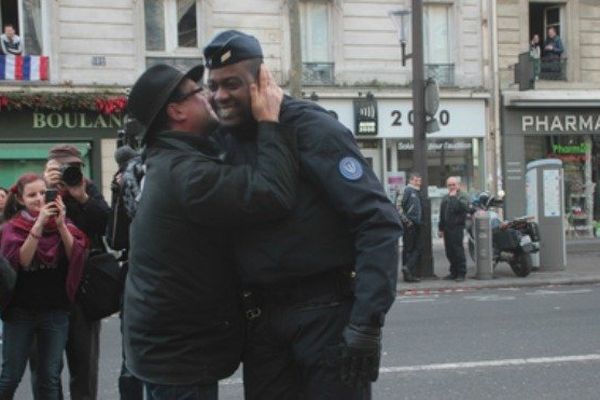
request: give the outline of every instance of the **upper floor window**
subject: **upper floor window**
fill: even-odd
[[[14,34],[18,39],[8,40],[12,44],[16,40],[20,42],[21,55],[42,55],[44,52],[43,39],[42,8],[42,0],[2,0],[0,3],[0,16],[3,38],[6,37],[7,26],[10,25]],[[15,38],[8,27],[9,32],[7,36]]]
[[[326,1],[304,1],[299,4],[301,35],[301,39],[303,70],[303,83],[310,84],[330,84],[334,83],[334,65],[332,58],[330,23],[330,4]]]
[[[199,27],[201,19],[201,2],[197,0],[145,0],[144,4],[145,20],[145,35],[147,64],[151,65],[160,62],[173,64],[185,69],[201,62],[199,49],[199,45],[202,41]]]
[[[564,4],[556,3],[544,3],[532,2],[529,6],[529,24],[530,54],[534,67],[534,74],[537,79],[550,80],[566,80],[567,60],[566,55],[567,49],[565,45],[565,36],[566,30],[564,26],[565,20],[565,9]]]
[[[450,5],[444,4],[429,4],[424,6],[423,12],[424,52],[424,60],[426,67],[426,73],[428,77],[436,78],[439,84],[445,86],[452,86],[454,83],[454,66],[452,54],[452,42],[450,25],[451,11]]]

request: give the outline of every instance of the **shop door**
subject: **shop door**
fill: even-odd
[[[365,159],[375,173],[380,182],[382,182],[382,174],[380,149],[364,149],[364,148],[360,150]]]
[[[57,144],[56,142],[34,143],[5,143],[0,143],[0,187],[11,187],[22,173],[32,172],[42,174],[44,170],[48,154],[50,148]],[[85,165],[83,170],[84,176],[90,178],[90,154],[91,144],[86,142],[69,143],[80,150]]]

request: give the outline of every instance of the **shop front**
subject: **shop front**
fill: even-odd
[[[433,234],[436,234],[441,199],[447,192],[444,181],[450,176],[459,176],[463,189],[471,194],[485,189],[486,173],[485,135],[487,130],[486,121],[486,104],[484,99],[447,99],[441,98],[437,117],[441,131],[427,135],[428,158],[429,196],[431,200]],[[413,168],[413,126],[412,99],[375,99],[375,112],[361,112],[356,106],[356,101],[349,99],[321,99],[318,103],[335,114],[339,120],[353,132],[364,155],[383,184],[392,202],[403,191],[408,174]],[[369,124],[366,133],[359,133],[360,121],[374,119],[376,125]]]
[[[522,172],[528,162],[546,158],[553,158],[562,160],[564,176],[564,213],[568,228],[567,233],[576,236],[592,236],[594,229],[594,221],[600,220],[599,193],[596,183],[600,172],[599,162],[600,148],[600,108],[586,108],[575,102],[562,107],[505,107],[503,111],[503,165],[507,195],[506,210],[508,216],[524,215],[526,210],[525,189],[525,181]]]
[[[109,194],[110,180],[116,168],[113,156],[115,149],[117,130],[122,127],[122,116],[116,113],[108,115],[89,111],[69,110],[53,111],[49,110],[37,111],[9,111],[3,110],[0,115],[0,186],[9,188],[21,174],[28,172],[42,173],[46,162],[49,149],[57,143],[70,143],[79,149],[84,159],[84,175],[95,182],[102,189],[105,196]]]

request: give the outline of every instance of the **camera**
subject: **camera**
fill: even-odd
[[[62,180],[66,185],[70,187],[77,186],[81,183],[83,179],[83,175],[82,170],[80,165],[76,164],[65,164],[60,167],[61,177],[62,175]]]

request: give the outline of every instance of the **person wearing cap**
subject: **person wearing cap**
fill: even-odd
[[[102,237],[106,231],[110,208],[97,186],[91,181],[83,177],[82,170],[84,163],[81,153],[75,146],[65,143],[54,145],[49,151],[43,175],[48,187],[58,189],[65,204],[67,217],[72,221],[74,225],[85,233],[90,240],[90,250],[106,251],[105,247],[102,241]],[[69,326],[68,339],[65,352],[70,376],[69,382],[71,399],[76,400],[93,400],[97,399],[98,379],[99,353],[101,321],[97,320],[92,321],[87,318],[77,300],[73,305],[69,317]],[[37,355],[34,344],[30,357],[30,366],[32,378],[32,390],[36,399],[41,397],[38,386]],[[67,179],[64,174],[72,173],[71,179]]]
[[[247,300],[247,342],[243,360],[245,397],[250,400],[287,399],[369,399],[371,394],[370,382],[377,380],[381,347],[381,331],[386,313],[394,300],[398,265],[398,240],[402,232],[398,215],[372,170],[361,154],[351,133],[330,114],[316,104],[285,97],[281,106],[280,121],[294,128],[297,135],[301,164],[296,206],[284,222],[239,228],[235,237],[235,254]],[[254,165],[256,154],[256,121],[250,113],[249,92],[264,58],[257,38],[238,31],[230,30],[218,34],[203,50],[209,73],[208,85],[213,94],[212,99],[222,126],[220,137],[228,152],[228,161],[236,165]]]
[[[238,280],[231,258],[230,232],[246,224],[282,218],[292,208],[297,181],[297,160],[294,133],[277,122],[283,93],[266,69],[261,69],[259,82],[249,89],[252,115],[258,121],[257,157],[255,167],[225,165],[223,151],[210,136],[219,122],[199,82],[204,68],[201,64],[184,74],[169,66],[160,64],[151,67],[138,78],[129,95],[127,112],[143,125],[142,138],[146,171],[142,193],[130,231],[129,271],[127,275],[124,299],[123,326],[126,367],[143,382],[150,400],[185,399],[210,400],[218,397],[218,380],[231,375],[239,365],[243,343],[243,329]]]

